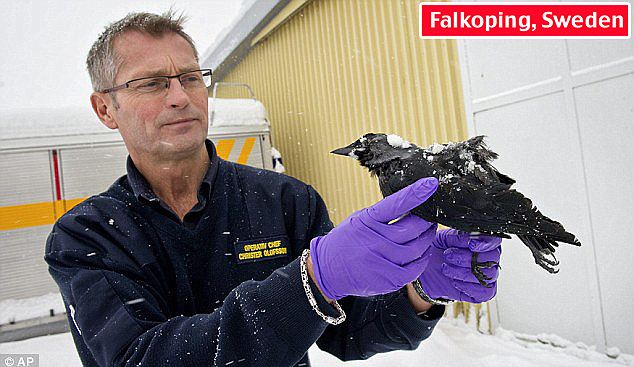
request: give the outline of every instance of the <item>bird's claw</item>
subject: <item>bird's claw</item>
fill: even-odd
[[[499,266],[499,263],[494,261],[489,261],[485,262],[480,262],[476,264],[483,268],[490,268],[496,266],[500,267]]]
[[[559,262],[551,251],[547,249],[542,249],[536,253],[537,255],[535,261],[538,265],[552,274],[555,274],[559,272],[559,270],[557,267],[559,264]]]
[[[485,281],[493,279],[483,273],[482,269],[486,268],[490,268],[496,266],[499,268],[499,263],[494,261],[479,262],[477,261],[478,253],[472,253],[471,266],[472,272],[480,284],[488,288],[494,287],[492,283],[490,284]]]

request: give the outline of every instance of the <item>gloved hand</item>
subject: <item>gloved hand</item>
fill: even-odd
[[[422,256],[431,246],[436,232],[437,226],[409,213],[395,223],[387,223],[400,217],[421,204],[431,197],[437,188],[438,182],[435,177],[421,179],[365,209],[355,212],[326,235],[314,238],[310,244],[310,256],[316,281],[323,294],[328,298],[336,300],[349,295],[364,296],[383,294],[398,290],[415,279],[423,272],[430,258]]]
[[[472,236],[468,233],[452,229],[438,231],[434,240],[433,245],[425,255],[429,260],[429,264],[419,278],[424,292],[433,299],[440,298],[475,303],[481,303],[492,299],[496,293],[496,282],[498,275],[498,270],[501,251],[501,238],[483,235]],[[486,281],[487,286],[481,285],[472,271],[472,257],[473,253],[477,253],[477,262],[481,264],[481,269],[484,275],[490,279]]]

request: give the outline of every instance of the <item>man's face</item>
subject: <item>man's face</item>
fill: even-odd
[[[208,130],[207,108],[208,98],[207,88],[190,89],[186,90],[182,88],[178,79],[172,78],[168,89],[162,92],[146,94],[127,89],[115,92],[119,108],[111,112],[130,154],[149,155],[160,160],[169,160],[189,156],[203,146]],[[116,76],[115,86],[133,79],[161,75],[174,75],[200,68],[194,56],[192,48],[185,39],[175,33],[169,33],[158,39],[136,31],[130,31],[119,36],[114,43],[115,50],[122,60],[122,64]]]

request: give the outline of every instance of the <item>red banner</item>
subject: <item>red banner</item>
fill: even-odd
[[[488,2],[466,3],[424,2],[419,4],[419,37],[432,39],[441,38],[629,38],[631,29],[631,8],[628,2],[536,2],[532,3],[520,2],[502,2],[498,3]]]

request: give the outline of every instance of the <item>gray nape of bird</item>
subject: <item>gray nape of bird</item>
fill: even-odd
[[[487,147],[482,136],[477,136],[463,142],[433,145],[427,148],[421,148],[404,140],[400,136],[377,133],[369,133],[347,146],[334,150],[330,153],[352,157],[378,178],[381,192],[385,197],[407,186],[424,177],[436,177],[439,181],[439,186],[435,194],[427,201],[411,212],[426,220],[467,232],[476,232],[506,238],[513,233],[530,249],[537,264],[551,273],[557,273],[559,263],[553,254],[559,242],[580,246],[580,242],[559,223],[543,215],[528,198],[511,187],[516,181],[498,170],[490,164],[498,155]],[[488,278],[482,273],[482,268],[498,265],[478,262],[475,253],[471,263],[473,273],[483,285]]]

